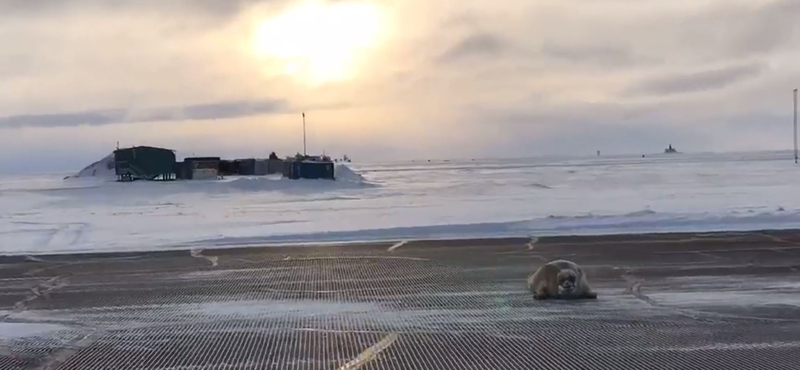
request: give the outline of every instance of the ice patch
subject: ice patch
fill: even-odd
[[[670,306],[687,307],[720,307],[743,306],[764,306],[779,305],[800,307],[800,296],[796,293],[800,286],[800,279],[789,276],[789,280],[783,279],[767,278],[759,276],[726,277],[712,276],[684,276],[668,278],[669,286],[674,288],[678,284],[677,291],[659,291],[659,286],[649,288],[648,297],[659,304]]]
[[[40,337],[49,335],[59,331],[68,330],[68,328],[60,325],[35,323],[14,323],[0,322],[0,339],[10,340],[13,339],[18,339],[30,337]]]
[[[377,305],[369,303],[347,303],[316,301],[233,301],[229,302],[219,302],[199,304],[185,304],[168,307],[181,315],[192,316],[200,315],[205,316],[233,316],[243,318],[270,317],[280,317],[289,314],[314,316],[328,314],[338,314],[360,312],[370,312],[381,311]]]
[[[715,351],[735,351],[763,349],[788,349],[800,347],[800,342],[766,342],[762,343],[716,343],[708,345],[700,345],[664,347],[650,348],[630,347],[614,348],[617,350],[622,351],[627,353],[640,351],[651,352],[694,352],[698,351],[702,352]]]
[[[398,242],[388,248],[387,251],[391,251],[389,252],[396,250],[396,249],[401,247],[409,242],[408,240],[404,240],[399,242]]]
[[[733,291],[711,292],[703,291],[705,292],[657,293],[648,293],[647,296],[654,301],[660,304],[681,306],[686,307],[697,307],[708,306],[712,307],[751,306],[787,305],[800,307],[800,297],[794,292],[790,292],[782,294],[763,291]]]

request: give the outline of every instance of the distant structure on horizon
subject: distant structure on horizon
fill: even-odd
[[[117,148],[113,154],[113,167],[119,181],[150,180],[170,181],[175,180],[194,180],[217,179],[221,177],[233,175],[248,176],[260,176],[280,173],[285,177],[291,179],[326,179],[335,180],[334,164],[328,156],[311,156],[298,154],[294,157],[280,158],[272,151],[268,159],[248,158],[228,160],[217,157],[187,157],[182,161],[178,163],[174,150],[147,146],[135,146],[130,148]]]
[[[161,148],[146,146],[135,146],[130,148],[117,148],[114,152],[114,157],[115,173],[118,177],[118,181],[153,180],[169,181],[177,179],[174,169],[176,162],[176,157],[174,151],[170,149]]]
[[[665,154],[677,154],[678,152],[670,143],[668,147],[664,151]]]
[[[283,177],[290,179],[324,179],[335,180],[335,171],[334,162],[326,155],[318,156],[302,155],[298,153],[293,157],[287,157],[284,162]]]

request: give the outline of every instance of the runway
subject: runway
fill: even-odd
[[[800,356],[800,231],[768,231],[742,233],[664,234],[437,241],[395,241],[387,243],[311,246],[282,246],[133,253],[0,257],[0,369],[699,369],[797,369]],[[526,289],[524,280],[539,265],[561,257],[582,264],[599,299],[587,301],[535,301]]]

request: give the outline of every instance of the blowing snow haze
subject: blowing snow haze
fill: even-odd
[[[608,153],[655,153],[671,143],[684,151],[729,151],[785,149],[791,147],[791,90],[800,84],[799,18],[800,2],[792,0],[593,0],[506,0],[501,6],[489,1],[347,1],[263,1],[245,0],[81,1],[5,1],[0,7],[0,172],[75,170],[110,153],[115,144],[164,146],[186,155],[265,156],[271,151],[290,154],[302,149],[300,112],[307,112],[309,152],[347,153],[358,159],[459,158]]]

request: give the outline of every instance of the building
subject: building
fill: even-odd
[[[284,161],[279,159],[257,159],[253,158],[230,160],[224,160],[217,157],[190,157],[181,162],[177,162],[173,171],[176,175],[177,179],[205,179],[216,178],[219,176],[233,176],[237,175],[248,176],[259,176],[278,173],[283,173],[284,165]]]
[[[139,146],[135,147],[114,150],[114,158],[115,172],[119,181],[130,181],[142,179],[147,180],[173,180],[176,178],[175,173],[175,154],[173,150],[161,148],[145,146]]]
[[[251,158],[249,159],[237,159],[233,161],[235,170],[237,174],[247,176],[256,175],[256,159]]]
[[[120,181],[131,181],[139,179],[156,180],[195,179],[216,179],[222,176],[257,176],[287,173],[288,162],[278,158],[274,152],[270,154],[269,159],[247,158],[232,160],[224,160],[219,157],[187,157],[181,162],[177,162],[174,150],[145,146],[131,147],[114,151],[114,166]],[[304,164],[296,170],[288,169],[288,173],[295,174],[296,178],[333,178],[333,170],[325,168],[325,164]],[[311,162],[318,163],[326,162],[327,157],[293,157],[287,161]]]
[[[258,159],[255,163],[255,175],[263,175],[278,174],[282,174],[284,170],[284,161],[280,159]]]
[[[176,172],[179,179],[192,179],[196,180],[209,179],[217,179],[220,173],[220,163],[221,161],[219,157],[189,157],[177,165],[178,169]]]
[[[267,170],[266,174],[282,174],[284,170],[285,166],[285,161],[284,161],[280,159],[272,159],[272,158],[267,160]]]
[[[297,160],[289,160],[284,163],[283,175],[287,178],[292,179],[326,179],[335,180],[334,171],[334,163],[329,161]]]
[[[237,169],[236,169],[234,161],[221,159],[219,163],[219,175],[222,176],[229,176],[238,175]]]
[[[176,178],[180,180],[186,180],[191,179],[191,169],[187,163],[185,162],[176,162],[175,166],[174,167],[174,171],[176,175]]]

